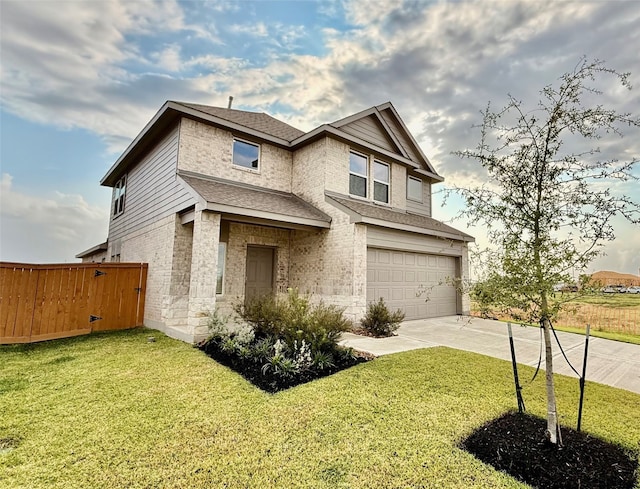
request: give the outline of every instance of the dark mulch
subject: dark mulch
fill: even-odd
[[[561,429],[564,447],[559,449],[545,440],[546,420],[525,414],[508,413],[479,428],[460,444],[463,448],[484,462],[536,488],[553,489],[614,489],[632,489],[636,482],[638,474],[637,454],[630,453],[621,447],[604,441],[584,433],[567,428]]]
[[[366,329],[357,327],[348,332],[350,332],[357,335],[370,337],[375,338],[386,338],[394,336],[398,336],[397,335],[396,333],[392,333],[387,335],[378,335]]]
[[[372,355],[353,350],[354,356],[345,355],[334,356],[334,366],[329,368],[303,371],[295,375],[285,376],[275,374],[271,371],[263,373],[261,363],[256,363],[251,359],[247,359],[222,351],[215,342],[206,342],[199,345],[200,349],[217,362],[230,368],[241,375],[247,380],[264,391],[274,393],[327,376],[356,365],[374,359]]]

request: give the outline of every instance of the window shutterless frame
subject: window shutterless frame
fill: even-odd
[[[260,151],[260,145],[242,139],[234,138],[233,143],[232,163],[236,167],[244,168],[256,171],[259,171]]]
[[[373,196],[373,201],[389,204],[390,200],[390,165],[376,160],[374,160],[373,167],[373,179],[374,183]]]
[[[112,216],[116,217],[120,215],[124,212],[124,208],[126,191],[126,175],[118,180],[114,186],[113,195]]]
[[[367,198],[368,192],[368,157],[358,153],[351,151],[349,157],[349,194],[360,197]]]
[[[222,295],[224,292],[224,281],[226,262],[226,242],[219,242],[218,256],[218,260],[216,274],[216,295]]]
[[[408,176],[407,181],[407,198],[412,201],[423,202],[423,181],[417,177]]]

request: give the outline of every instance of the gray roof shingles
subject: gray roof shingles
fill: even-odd
[[[285,140],[290,142],[306,133],[298,129],[274,118],[265,113],[260,113],[237,110],[190,103],[178,102],[174,102],[186,107],[203,112],[236,124],[241,125],[259,132]]]
[[[381,206],[371,203],[362,202],[330,192],[324,194],[351,211],[361,216],[397,224],[416,227],[449,235],[458,237],[458,239],[465,241],[472,241],[476,240],[472,236],[465,233],[434,219],[430,217],[414,214]]]
[[[331,218],[323,212],[294,194],[262,188],[221,179],[188,173],[180,172],[180,177],[207,202],[245,209],[263,211],[282,216],[320,221],[330,222]]]

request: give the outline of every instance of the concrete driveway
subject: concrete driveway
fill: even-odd
[[[447,317],[402,322],[396,336],[388,338],[370,338],[347,333],[343,334],[341,344],[377,355],[381,355],[436,346],[444,346],[478,353],[505,360],[511,360],[506,323],[470,317],[451,316]],[[586,379],[592,381],[640,393],[640,346],[595,337],[590,337]],[[540,352],[540,328],[512,325],[516,354],[518,363],[536,367]],[[558,332],[558,337],[567,356],[576,370],[582,372],[585,337],[577,334]],[[579,378],[567,364],[554,340],[554,369],[557,373]],[[541,368],[545,367],[543,358]]]

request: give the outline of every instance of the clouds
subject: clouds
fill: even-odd
[[[139,115],[141,107],[147,112],[152,108],[140,103],[133,89],[126,96],[114,97],[114,92],[126,92],[143,76],[130,69],[135,64],[140,69],[151,65],[138,42],[130,42],[133,37],[143,38],[153,35],[159,25],[164,32],[176,32],[208,38],[209,34],[204,27],[186,24],[182,11],[176,2],[169,1],[157,3],[152,1],[64,2],[40,1],[20,2],[11,0],[3,2],[1,33],[3,70],[2,75],[2,103],[5,109],[24,118],[42,123],[56,124],[62,127],[81,127],[103,136],[110,141],[118,141],[120,145],[140,128],[147,114]],[[160,68],[171,67],[170,46],[168,51],[156,57],[156,65]],[[173,59],[174,69],[178,62]]]
[[[63,262],[71,260],[75,254],[96,244],[96,240],[104,239],[107,235],[109,209],[89,205],[81,195],[68,195],[53,191],[48,196],[34,195],[15,189],[12,176],[4,172],[0,181],[0,215],[2,219],[2,226],[0,230],[0,246],[3,261],[30,262]]]
[[[476,164],[451,156],[452,151],[476,146],[479,134],[471,126],[480,122],[480,112],[490,100],[496,108],[505,102],[507,93],[535,104],[540,89],[574,66],[582,55],[601,58],[620,71],[633,71],[632,83],[640,87],[640,72],[636,46],[640,45],[640,5],[636,2],[559,2],[555,1],[463,2],[393,0],[310,2],[184,2],[169,0],[77,2],[4,0],[2,6],[2,89],[0,96],[4,110],[40,123],[85,129],[101,136],[111,151],[121,152],[167,99],[226,106],[228,95],[233,95],[235,108],[264,111],[306,130],[391,99],[437,169],[449,182],[476,180],[480,175]],[[607,102],[640,115],[640,88],[630,93],[607,87]],[[602,143],[603,151],[627,157],[640,154],[640,137]]]

